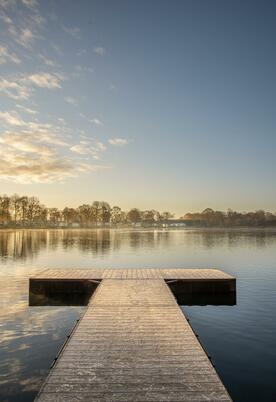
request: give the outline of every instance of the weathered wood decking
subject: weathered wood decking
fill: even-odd
[[[164,280],[203,281],[227,283],[228,291],[234,291],[235,278],[217,270],[121,270],[89,270],[57,271],[49,270],[30,280],[30,288],[36,291],[53,281],[96,280],[101,280],[83,316],[50,372],[36,400],[42,402],[109,401],[232,401],[215,370],[178,305]]]
[[[233,281],[235,278],[220,270],[216,269],[180,269],[182,268],[170,269],[145,268],[137,269],[131,269],[46,269],[30,280],[37,280],[41,279],[48,280],[58,280],[62,279],[67,280],[74,279],[72,280],[107,279],[168,279],[166,280],[175,279],[197,281],[201,280],[220,281]]]

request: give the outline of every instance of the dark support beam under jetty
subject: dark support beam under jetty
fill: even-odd
[[[204,296],[213,298],[217,295],[235,298],[236,283],[235,278],[221,271],[213,269],[130,269],[80,270],[47,270],[30,280],[30,304],[37,305],[43,297],[47,300],[63,295],[70,297],[78,295],[86,295],[89,300],[87,309],[60,353],[36,399],[37,402],[114,401],[231,401],[230,396],[218,376],[213,366],[178,305],[171,289],[177,297],[202,298],[204,304]]]

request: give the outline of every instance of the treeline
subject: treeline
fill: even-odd
[[[198,226],[211,227],[227,227],[250,226],[260,227],[263,226],[276,226],[276,214],[262,210],[258,210],[254,212],[245,212],[241,213],[228,209],[227,212],[219,211],[215,211],[211,208],[207,208],[201,212],[192,213],[188,213],[181,218],[187,221],[196,222]]]
[[[177,220],[172,220],[173,214],[167,211],[162,213],[156,210],[147,210],[143,211],[137,208],[133,208],[128,211],[124,211],[118,206],[111,207],[110,204],[104,201],[95,201],[90,204],[83,204],[76,208],[65,207],[64,209],[52,208],[48,208],[40,202],[37,197],[20,196],[16,194],[11,196],[4,195],[0,196],[0,226],[44,227],[82,227],[126,225],[163,226],[170,226],[170,224],[182,222],[188,226],[211,227],[268,226],[276,226],[276,214],[260,210],[253,212],[246,212],[242,213],[234,211],[230,209],[226,212],[218,211],[208,208],[201,212],[189,213]]]
[[[57,208],[48,208],[40,202],[37,197],[20,196],[16,194],[11,196],[4,195],[0,196],[0,225],[11,226],[75,226],[85,227],[105,225],[134,224],[145,222],[159,222],[166,221],[174,216],[169,212],[165,212],[161,213],[155,210],[150,210],[142,211],[137,208],[133,208],[128,211],[123,211],[120,207],[116,206],[111,207],[108,202],[100,201],[95,201],[90,204],[83,204],[76,208],[72,208],[66,207],[61,210]]]

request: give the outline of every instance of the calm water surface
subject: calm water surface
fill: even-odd
[[[32,401],[45,377],[54,358],[69,332],[83,310],[83,307],[28,307],[28,277],[45,268],[79,268],[104,267],[115,268],[164,267],[199,268],[218,267],[237,277],[237,306],[182,306],[185,312],[203,344],[234,401],[276,401],[276,230],[244,230],[239,231],[227,230],[144,230],[32,230],[0,231],[0,347],[0,400],[4,402],[11,401]]]

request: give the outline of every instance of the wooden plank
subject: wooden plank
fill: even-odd
[[[232,401],[216,372],[165,282],[155,277],[155,279],[104,279],[99,286],[91,299],[87,309],[46,380],[35,401],[39,402],[109,401],[107,402],[126,401]],[[119,276],[125,274],[129,277],[132,273],[127,271],[118,272]],[[134,277],[141,274],[137,271],[133,271]]]

